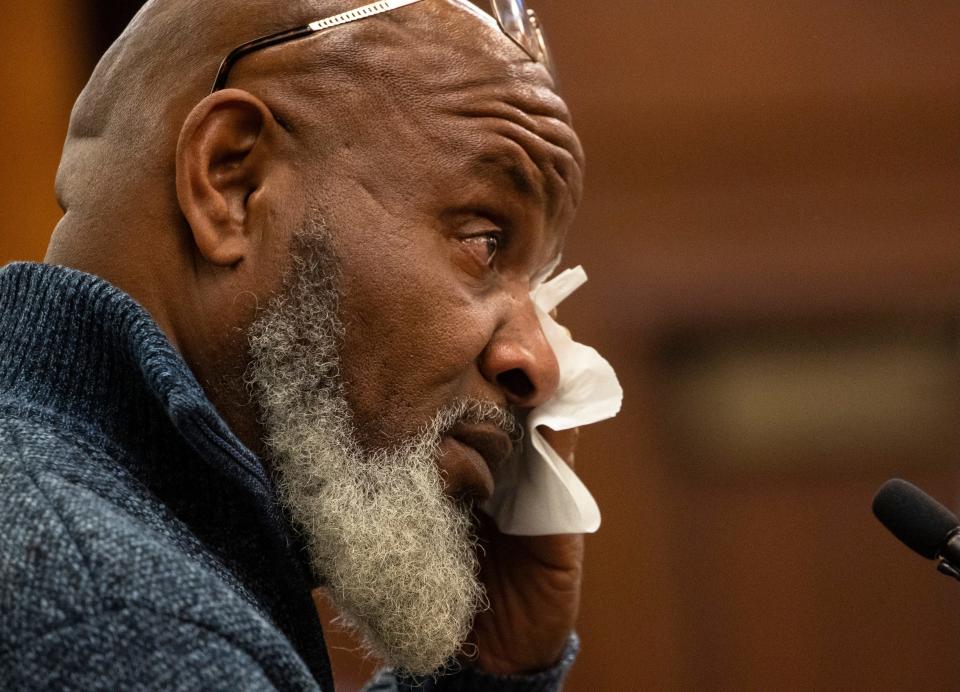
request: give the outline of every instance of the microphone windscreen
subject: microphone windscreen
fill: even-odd
[[[875,496],[872,506],[874,513],[881,523],[906,545],[918,553],[929,559],[934,559],[950,534],[960,523],[955,515],[937,501],[909,482],[899,479],[891,479],[882,485]]]

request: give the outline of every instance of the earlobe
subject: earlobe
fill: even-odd
[[[211,264],[220,267],[235,267],[249,256],[256,234],[252,232],[249,201],[263,182],[267,143],[267,129],[272,118],[266,104],[247,92],[236,89],[226,89],[210,95],[192,110],[181,129],[176,158],[176,186],[179,205],[189,225],[193,241],[199,255]]]

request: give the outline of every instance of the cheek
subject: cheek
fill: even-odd
[[[415,429],[434,415],[438,408],[454,398],[475,392],[482,377],[477,364],[494,328],[496,316],[484,300],[468,291],[452,267],[439,266],[435,256],[429,261],[419,258],[405,262],[394,256],[389,266],[381,261],[375,275],[358,267],[345,280],[345,290],[341,309],[346,330],[341,357],[345,393],[361,433],[372,444]],[[435,270],[426,272],[419,268],[433,265]]]

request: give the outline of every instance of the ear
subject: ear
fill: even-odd
[[[176,158],[176,186],[179,205],[189,225],[197,252],[208,262],[219,267],[236,267],[248,257],[258,236],[252,229],[250,207],[263,183],[270,157],[271,144],[275,144],[274,120],[267,106],[255,96],[238,89],[226,89],[212,94],[199,103],[190,113],[181,129]]]

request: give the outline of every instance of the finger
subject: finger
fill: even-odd
[[[579,428],[574,428],[567,430],[559,431],[555,431],[545,426],[539,426],[538,430],[543,436],[546,441],[560,456],[569,466],[573,467],[575,463],[575,450],[579,434]]]

